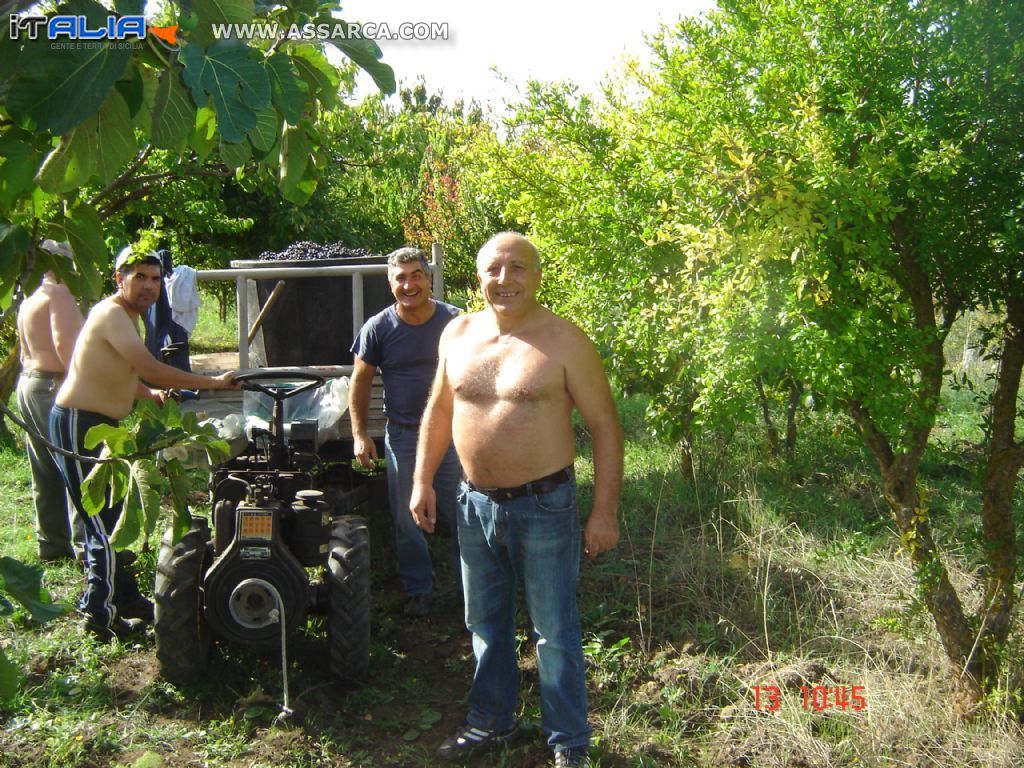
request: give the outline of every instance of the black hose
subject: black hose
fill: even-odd
[[[41,441],[52,451],[64,456],[70,457],[82,462],[95,464],[104,463],[113,463],[120,460],[113,458],[100,458],[82,455],[66,450],[55,444],[47,437],[39,433],[32,427],[23,421],[0,401],[0,410],[17,425],[22,428],[25,432],[35,437]]]

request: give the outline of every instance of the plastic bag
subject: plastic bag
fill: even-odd
[[[283,401],[286,436],[289,422],[299,420],[316,420],[318,427],[318,444],[342,438],[340,421],[348,409],[349,378],[345,377],[326,380],[323,385]],[[273,407],[273,400],[264,394],[246,390],[243,396],[243,408],[246,432],[251,435],[253,427],[264,430],[268,429]],[[287,374],[282,374],[282,380],[287,380]]]

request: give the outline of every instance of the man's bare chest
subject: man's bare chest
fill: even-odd
[[[467,348],[458,355],[449,358],[448,373],[456,398],[468,402],[481,403],[501,401],[529,403],[552,399],[565,390],[561,366],[535,346],[523,343],[511,344],[491,343]]]

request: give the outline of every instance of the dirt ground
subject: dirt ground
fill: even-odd
[[[191,689],[175,690],[160,680],[151,629],[139,646],[105,668],[110,706],[97,725],[108,726],[106,740],[97,735],[96,749],[75,763],[84,767],[149,765],[145,753],[160,755],[153,768],[240,767],[282,765],[409,768],[435,765],[433,755],[440,743],[462,722],[473,663],[470,638],[463,625],[461,599],[449,577],[439,577],[433,615],[423,619],[402,616],[402,593],[392,568],[375,568],[370,670],[363,685],[347,689],[327,677],[326,641],[318,626],[296,633],[288,642],[291,717],[275,722],[283,698],[280,659],[276,651],[266,658],[239,647],[218,645],[211,659],[209,680]],[[526,724],[515,746],[495,762],[487,755],[474,764],[532,768],[550,764],[550,754],[538,726]],[[50,763],[44,744],[14,742],[0,735],[0,766],[27,768]],[[247,728],[245,747],[216,747],[215,723],[234,720],[233,732]],[[29,673],[37,682],[74,664],[74,658],[41,660]],[[535,700],[532,648],[523,649],[523,696]],[[110,746],[109,726],[121,733],[120,749]],[[157,732],[164,734],[158,741],[150,736]]]

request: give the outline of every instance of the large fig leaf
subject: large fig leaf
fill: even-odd
[[[88,41],[68,49],[51,46],[50,40],[27,42],[18,59],[15,73],[8,92],[6,105],[9,113],[18,123],[57,135],[63,135],[97,112],[116,81],[122,76],[133,50],[119,41]],[[104,23],[110,11],[92,0],[73,0],[59,8],[59,12],[85,16],[93,27]]]
[[[153,106],[152,117],[151,138],[154,146],[164,149],[176,149],[187,137],[195,125],[197,110],[181,80],[182,68],[176,66],[167,69],[160,75]]]
[[[267,70],[271,84],[273,105],[284,117],[286,121],[296,125],[301,119],[305,105],[306,93],[309,87],[304,79],[300,78],[289,56],[281,51],[272,55],[267,61]]]
[[[255,51],[234,41],[222,40],[213,43],[206,51],[195,45],[186,43],[179,56],[184,65],[184,81],[191,89],[194,102],[201,105],[212,99],[222,137],[226,142],[240,142],[257,123],[256,112],[270,102],[270,85],[266,70]]]
[[[42,623],[65,613],[71,608],[66,605],[53,603],[48,592],[42,586],[42,568],[36,565],[26,564],[8,556],[2,556],[0,560],[0,588],[27,609],[35,621]]]
[[[386,94],[393,94],[396,89],[396,81],[395,74],[391,66],[381,61],[382,53],[376,42],[370,39],[362,38],[349,38],[347,39],[334,39],[330,41],[356,64],[370,75],[379,89]]]

